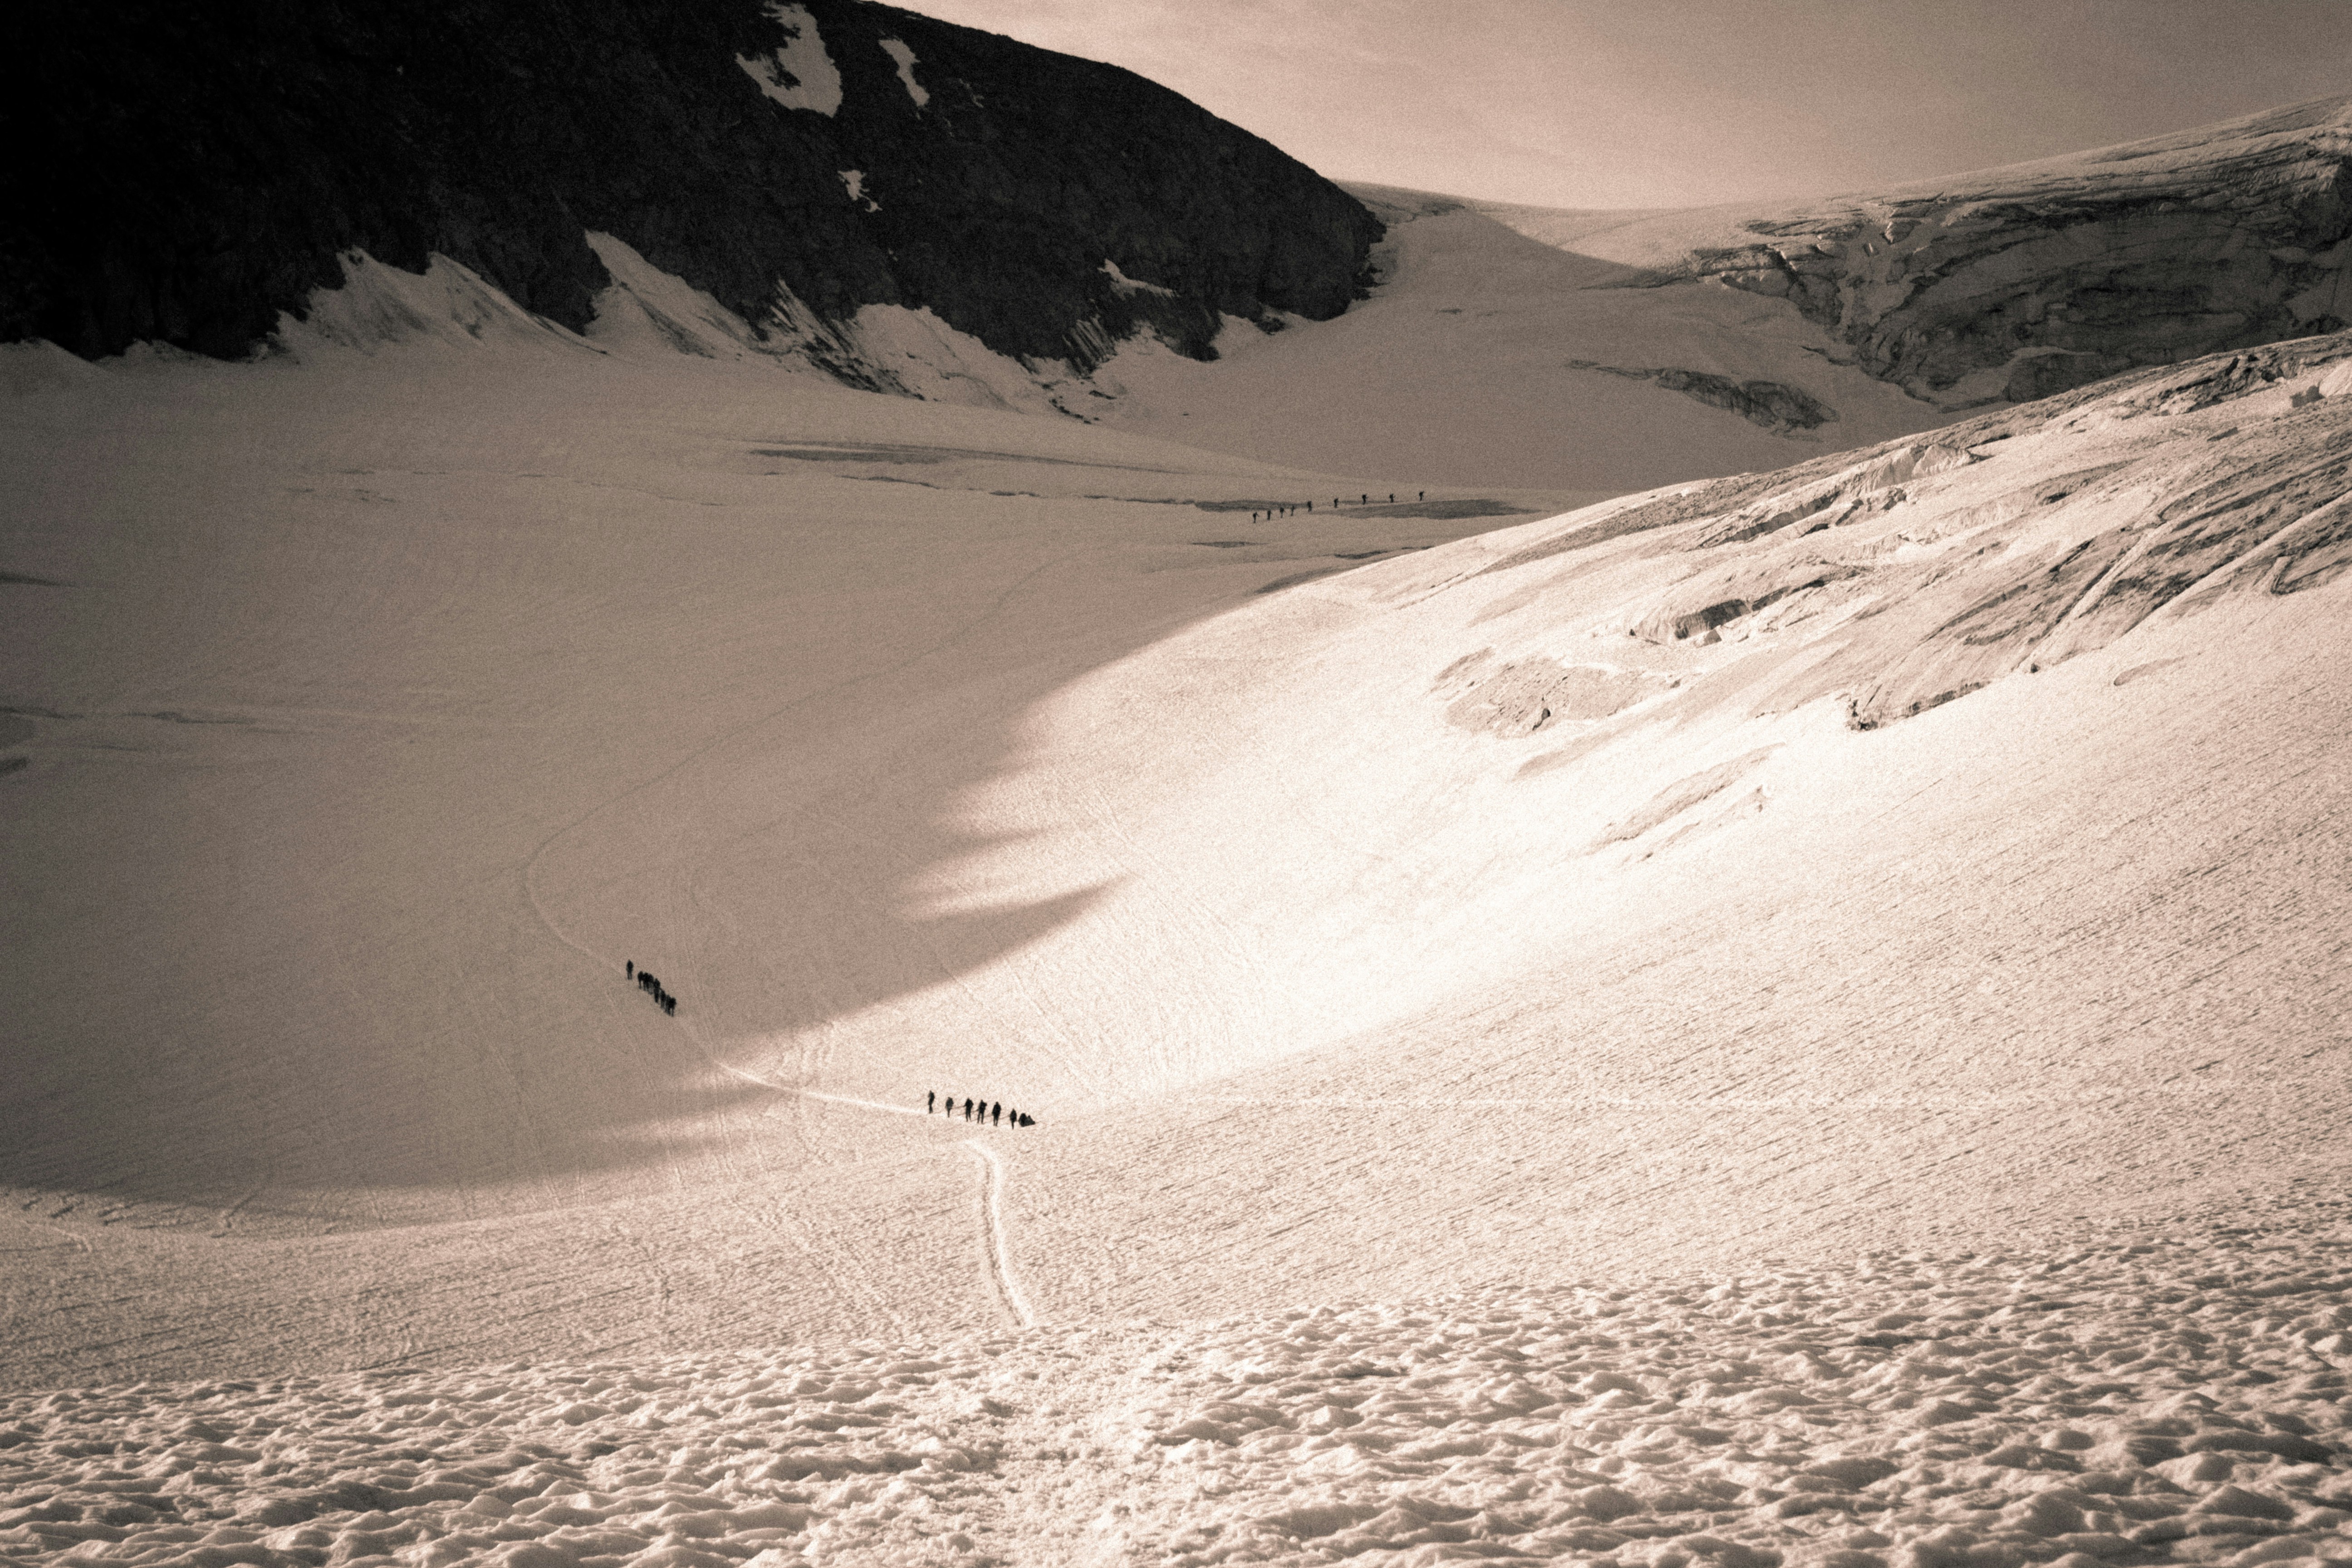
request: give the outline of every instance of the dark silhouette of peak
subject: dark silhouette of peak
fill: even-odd
[[[242,356],[318,288],[341,282],[345,251],[419,271],[436,252],[468,267],[539,316],[580,329],[609,277],[583,235],[608,232],[760,327],[772,321],[782,289],[826,321],[875,303],[925,308],[1002,353],[1094,366],[1116,340],[1146,324],[1192,356],[1209,358],[1220,315],[1333,317],[1353,298],[1381,225],[1360,204],[1282,152],[1134,74],[860,0],[467,0],[432,5],[369,0],[242,0],[203,5],[136,0],[108,7],[46,7],[19,24],[20,59],[37,61],[46,106],[28,115],[0,257],[0,338],[45,337],[93,358],[151,339],[215,356]]]

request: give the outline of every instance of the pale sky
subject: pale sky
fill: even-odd
[[[1328,175],[1538,205],[1610,207],[1695,205],[1860,190],[2137,139],[2314,98],[2352,93],[2352,0],[916,0],[908,9],[1134,69],[1276,144]]]

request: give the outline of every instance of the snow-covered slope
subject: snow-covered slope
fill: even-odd
[[[1694,477],[1777,468],[1821,451],[1866,444],[1943,421],[1943,412],[1822,355],[1822,332],[1786,304],[1711,285],[1666,289],[1622,286],[1644,273],[1547,247],[1456,200],[1355,186],[1389,226],[1373,257],[1381,279],[1370,299],[1327,323],[1298,322],[1274,335],[1236,321],[1219,337],[1216,363],[1189,361],[1144,338],[1129,342],[1092,379],[1109,398],[1088,404],[1111,426],[1277,462],[1455,483],[1505,482],[1618,492]]]
[[[1788,208],[1601,212],[1518,206],[1351,185],[1390,227],[1372,298],[1339,318],[1268,337],[1234,322],[1218,341],[1221,361],[1202,365],[1136,343],[1100,373],[1116,424],[1276,461],[1614,489],[1790,464],[1817,450],[1857,447],[1987,406],[2031,400],[2126,370],[2343,328],[2352,320],[2352,100],[2329,100],[2150,141]]]
[[[1018,756],[1027,710],[1069,678],[1267,585],[1570,505],[1577,498],[1488,490],[1333,515],[1328,493],[1363,479],[1291,473],[1055,420],[864,394],[756,363],[622,354],[486,307],[464,330],[352,348],[319,336],[259,366],[146,355],[99,368],[50,350],[8,353],[4,674],[8,980],[24,1003],[0,1043],[0,1161],[27,1217],[8,1257],[10,1376],[177,1363],[225,1332],[238,1365],[342,1364],[362,1342],[461,1351],[551,1310],[563,1345],[640,1342],[646,1255],[612,1243],[626,1233],[724,1288],[683,1310],[712,1333],[858,1331],[901,1311],[898,1277],[873,1285],[849,1241],[944,1204],[938,1258],[960,1258],[971,1204],[971,1152],[866,1111],[778,1093],[712,1065],[741,1026],[823,1047],[830,1019],[888,1008],[1027,943],[1084,901],[1013,899],[937,911],[928,879],[975,848],[953,805]],[[739,894],[761,906],[730,960],[757,991],[737,999],[693,955]],[[737,865],[721,888],[667,883],[661,843],[684,826]],[[994,1312],[983,1279],[903,1295],[909,1328]],[[686,1005],[667,1020],[620,977],[625,960],[651,966]],[[1003,1094],[1049,1090],[984,1052],[972,1069]],[[286,1247],[257,1277],[243,1244]],[[403,314],[397,290],[350,304]]]
[[[1476,514],[1544,503],[1501,491],[1331,512],[1331,490],[1366,488],[1063,421],[861,395],[755,364],[489,347],[471,337],[235,368],[156,359],[97,370],[29,353],[6,411],[9,989],[5,1118],[10,1375],[21,1384],[162,1373],[266,1374],[950,1332],[1744,1267],[1759,1256],[1963,1246],[2271,1196],[2344,1171],[2345,593],[2348,339],[2320,339],[2151,374],[1789,472],[1687,486],[1468,539]],[[924,1115],[926,1090],[990,1099],[1041,1118],[1022,1131]],[[621,973],[649,966],[683,1004],[665,1017]]]
[[[644,147],[562,163],[559,176],[471,167],[515,232],[449,216],[441,185],[374,204],[322,238],[307,206],[271,241],[194,242],[172,201],[121,202],[106,222],[27,242],[46,261],[0,310],[0,331],[45,331],[94,353],[145,333],[233,354],[259,341],[361,343],[424,333],[576,332],[615,353],[763,360],[892,394],[1077,418],[1289,468],[1349,472],[1389,489],[1495,484],[1602,493],[1788,465],[2146,366],[2343,328],[2352,240],[2352,99],[2303,105],[2152,141],[1790,208],[1601,213],[1505,206],[1363,184],[1348,195],[1171,97],[1139,120],[1118,72],[871,6],[826,4],[738,16],[711,0],[712,16],[768,46],[752,53],[677,39],[678,149],[725,169],[626,175]],[[378,142],[391,114],[322,137],[321,186],[409,178],[437,154]],[[828,110],[782,85],[782,54],[806,48],[849,72]],[[743,180],[767,190],[782,169],[800,205],[745,215],[726,200]],[[633,27],[633,0],[601,0],[563,27]],[[654,88],[600,77],[576,92],[635,105]],[[740,99],[757,106],[719,131],[687,113]],[[284,110],[341,125],[365,95]],[[410,41],[451,71],[472,71],[438,37]],[[534,100],[526,117],[584,112]],[[133,93],[146,116],[169,94]],[[436,99],[428,117],[472,114]]]

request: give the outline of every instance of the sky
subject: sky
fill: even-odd
[[[913,0],[908,9],[1132,69],[1182,93],[1329,175],[1512,202],[1570,207],[1680,206],[1863,190],[2132,140],[2352,89],[2352,0]]]

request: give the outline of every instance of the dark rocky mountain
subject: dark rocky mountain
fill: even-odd
[[[20,58],[39,62],[47,107],[27,117],[0,233],[0,339],[47,338],[90,358],[149,339],[215,356],[242,356],[316,289],[341,282],[344,252],[420,271],[436,252],[468,267],[532,312],[577,330],[609,277],[583,235],[607,232],[758,326],[772,318],[782,289],[820,319],[842,320],[867,303],[922,307],[999,353],[1093,368],[1117,339],[1147,322],[1185,353],[1209,358],[1221,311],[1273,323],[1276,310],[1323,320],[1347,309],[1382,226],[1358,202],[1276,149],[1134,74],[860,0],[244,0],[207,5],[133,0],[109,7],[47,6],[17,21]]]

